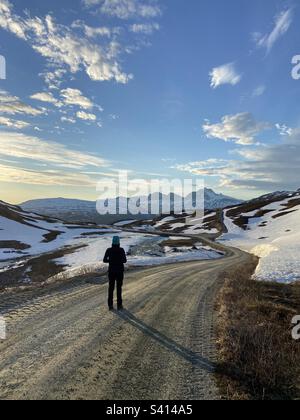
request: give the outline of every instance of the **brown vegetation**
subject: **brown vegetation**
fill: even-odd
[[[300,343],[293,341],[291,334],[292,327],[291,322],[294,316],[300,314],[300,284],[287,285],[250,280],[257,261],[253,260],[253,263],[238,272],[228,274],[223,288],[219,297],[219,304],[220,314],[218,326],[219,340],[218,344],[221,363],[219,381],[229,399],[284,399],[299,399],[300,361]]]
[[[5,241],[7,240],[2,240],[4,241],[0,241],[0,249],[8,249],[21,250],[25,250],[30,248],[30,245],[22,243],[22,242],[11,240]]]
[[[64,269],[64,264],[59,264],[55,261],[84,247],[84,245],[79,245],[79,246],[61,249],[35,257],[33,257],[20,266],[12,268],[0,273],[0,291],[1,291],[9,287],[23,287],[25,283],[36,284],[36,285],[41,284],[51,277],[61,273]]]
[[[298,210],[293,210],[289,211],[285,211],[277,214],[271,217],[274,219],[281,218],[279,217],[285,216],[289,214],[293,213]]]
[[[160,244],[161,247],[192,247],[198,243],[199,243],[199,240],[191,238],[186,238],[181,239],[169,239],[162,242]]]
[[[58,236],[62,234],[64,232],[58,231],[48,231],[50,232],[46,234],[44,236],[43,234],[44,240],[43,239],[42,243],[49,243],[56,240]]]

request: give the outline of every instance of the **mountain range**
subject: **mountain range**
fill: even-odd
[[[96,209],[96,202],[73,199],[54,198],[48,199],[40,199],[27,201],[19,205],[23,210],[33,212],[45,216],[58,218],[70,222],[78,222],[82,223],[89,222],[103,224],[111,224],[126,219],[134,219],[143,220],[149,218],[149,214],[130,215],[100,215]],[[219,208],[224,208],[233,205],[241,204],[241,200],[236,199],[222,194],[218,194],[210,189],[205,189],[204,197],[205,201],[205,209],[208,210]],[[133,196],[132,201],[136,200],[137,204],[142,200],[148,204],[150,210],[150,204],[158,204],[160,208],[163,201],[169,202],[172,210],[175,198],[181,200],[182,198],[173,194],[165,195],[156,193],[147,197],[136,198]],[[195,195],[188,195],[185,200],[185,211],[190,210],[195,203]],[[117,208],[120,208],[121,199],[117,197]],[[128,202],[129,199],[123,198],[122,202]],[[99,202],[103,206],[105,201]]]

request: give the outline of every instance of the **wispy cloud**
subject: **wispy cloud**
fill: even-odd
[[[146,23],[144,24],[134,24],[130,26],[130,31],[137,34],[142,33],[142,34],[151,35],[153,32],[161,30],[160,29],[160,25],[157,23]]]
[[[266,34],[256,33],[253,34],[254,41],[255,41],[258,47],[265,48],[269,54],[270,52],[277,41],[288,32],[293,20],[293,10],[294,9],[290,8],[278,14],[275,18],[274,22],[274,26],[271,32]]]
[[[89,38],[106,37],[110,38],[114,35],[116,35],[120,33],[120,28],[117,27],[111,28],[107,26],[93,27],[90,26],[80,20],[78,20],[74,22],[73,21],[72,28],[77,28],[82,29],[85,35]]]
[[[78,20],[69,25],[64,25],[57,22],[51,13],[43,17],[35,16],[31,17],[27,12],[22,15],[15,13],[13,4],[8,0],[0,0],[0,28],[10,32],[20,39],[28,43],[33,49],[47,60],[49,67],[54,68],[42,74],[46,82],[51,89],[58,89],[66,72],[74,74],[84,70],[92,81],[115,81],[121,84],[126,84],[133,79],[133,74],[122,70],[122,55],[128,53],[129,45],[122,45],[123,41],[119,41],[120,27],[92,27]],[[161,15],[161,10],[156,0],[147,1],[137,0],[84,0],[86,7],[96,7],[101,13],[122,19],[136,18],[143,19],[153,18]],[[150,35],[154,31],[158,29],[158,24],[138,22],[136,26],[132,26],[133,31]]]
[[[95,108],[98,111],[103,112],[103,108],[100,106],[93,103],[90,99],[83,95],[79,89],[68,88],[60,91],[60,98],[55,97],[51,92],[45,92],[37,93],[31,96],[31,100],[32,99],[52,104],[57,107],[60,108],[62,113],[67,114],[66,108],[70,107],[73,112],[74,106],[81,109],[75,113],[71,116],[63,115],[61,118],[61,122],[76,123],[76,117],[81,120],[87,121],[91,121],[96,122],[98,117],[90,112],[86,112],[87,110],[89,111]]]
[[[96,115],[95,115],[91,113],[87,113],[83,111],[78,111],[76,114],[76,116],[80,119],[87,121],[96,121],[97,118]]]
[[[294,129],[293,129],[289,127],[285,124],[281,124],[277,123],[276,126],[276,127],[279,132],[281,136],[287,136],[292,137],[294,134]]]
[[[235,63],[229,63],[215,68],[210,72],[211,86],[214,89],[222,85],[229,84],[233,86],[237,85],[241,80],[242,79],[242,75],[238,73],[235,67]]]
[[[50,90],[58,90],[63,82],[63,78],[67,71],[66,69],[59,69],[59,68],[52,71],[48,71],[40,73],[39,76],[42,77]]]
[[[0,27],[12,33],[21,39],[29,43],[33,49],[48,60],[50,65],[59,67],[55,70],[67,69],[73,74],[78,72],[83,69],[92,81],[108,81],[115,80],[116,82],[126,84],[133,78],[132,74],[128,74],[122,71],[119,59],[121,48],[116,48],[116,43],[114,40],[101,44],[91,42],[88,38],[76,34],[74,28],[57,23],[51,15],[47,15],[43,18],[37,17],[22,17],[14,13],[12,4],[7,0],[0,0]]]
[[[207,121],[202,127],[205,133],[208,138],[216,138],[227,142],[232,141],[237,144],[244,145],[251,145],[255,144],[257,135],[263,131],[271,127],[271,125],[265,122],[257,122],[251,113],[246,112],[233,115],[228,115],[223,117],[221,123],[213,124]]]
[[[45,109],[35,108],[29,105],[24,103],[16,96],[11,96],[8,92],[4,91],[0,91],[0,113],[9,114],[9,115],[22,114],[30,116],[36,116],[41,115],[46,113]]]
[[[60,107],[63,105],[60,101],[55,98],[51,92],[39,92],[30,96],[30,98],[38,101],[52,104],[58,107]]]
[[[62,123],[63,122],[74,124],[76,123],[76,119],[72,117],[70,117],[62,116],[61,119]]]
[[[109,163],[100,157],[68,148],[67,146],[54,142],[45,141],[39,138],[26,135],[22,133],[0,132],[0,142],[1,146],[0,151],[0,156],[4,157],[8,157],[16,159],[24,159],[35,162],[45,163],[49,165],[70,168],[70,166],[79,169],[89,166],[100,167],[106,167]]]
[[[54,186],[67,186],[92,187],[96,188],[97,177],[104,176],[106,172],[109,177],[112,170],[108,161],[99,156],[75,150],[59,143],[47,141],[37,137],[26,135],[22,133],[0,132],[0,142],[1,146],[0,153],[0,181],[33,185]]]
[[[157,0],[148,1],[150,0],[83,0],[84,4],[88,7],[92,7],[97,6],[99,11],[104,14],[121,19],[127,19],[139,17],[140,18],[154,18],[161,15],[161,9],[158,4]]]
[[[14,166],[0,164],[0,181],[11,183],[19,183],[31,185],[52,186],[81,187],[96,187],[96,180],[83,173],[78,173],[54,170],[35,170],[27,168]]]
[[[235,154],[239,156],[241,160],[235,159],[230,160],[222,159],[210,159],[206,161],[191,162],[184,164],[176,165],[174,169],[200,176],[220,178],[220,182],[219,186],[232,189],[238,189],[266,191],[273,191],[277,189],[289,189],[294,190],[299,188],[300,182],[300,129],[293,129],[292,134],[287,133],[280,144],[272,145],[268,146],[264,145],[250,148],[236,150]]]
[[[20,129],[28,128],[30,125],[28,122],[17,120],[12,119],[5,117],[0,116],[0,126],[5,126],[5,127],[19,130]]]
[[[258,87],[254,89],[252,96],[255,98],[256,96],[256,98],[261,96],[265,93],[267,88],[266,87],[265,85],[262,85],[258,86]]]
[[[69,105],[79,106],[81,108],[86,110],[91,109],[95,106],[94,105],[93,103],[89,98],[85,97],[79,89],[74,89],[68,88],[61,91],[61,96],[63,99],[64,104]]]

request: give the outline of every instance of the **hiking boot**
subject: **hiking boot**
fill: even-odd
[[[118,305],[118,311],[123,311],[124,309],[123,305]]]
[[[114,311],[114,307],[112,306],[113,307],[109,307],[109,311]]]

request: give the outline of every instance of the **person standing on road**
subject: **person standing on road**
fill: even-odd
[[[114,304],[113,306],[115,285],[117,284],[117,300],[118,310],[123,310],[122,291],[123,282],[124,278],[124,266],[127,262],[127,259],[125,251],[120,245],[120,238],[117,236],[113,237],[112,247],[106,250],[103,262],[109,264],[109,288],[108,305],[110,311],[114,310]]]

